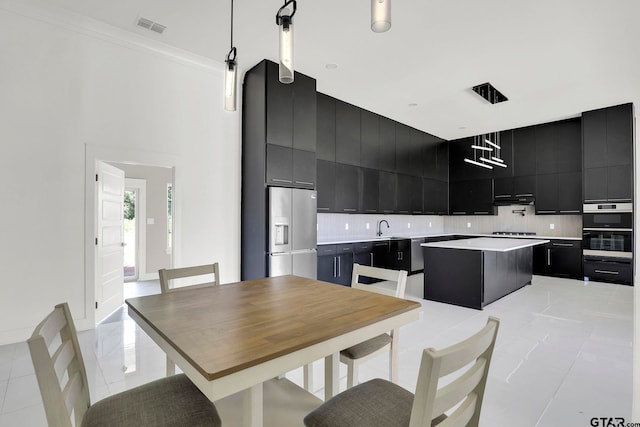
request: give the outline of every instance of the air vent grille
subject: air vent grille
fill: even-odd
[[[493,104],[503,102],[509,99],[488,82],[483,84],[477,85],[473,87],[473,91],[489,102]]]
[[[139,17],[138,22],[137,20],[137,25],[141,27],[155,32],[159,34],[163,34],[167,27],[158,23],[142,17]]]

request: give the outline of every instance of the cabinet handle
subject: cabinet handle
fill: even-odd
[[[368,210],[365,210],[365,212],[374,212],[374,213],[378,211],[376,210],[370,209],[366,209]]]
[[[309,185],[314,185],[314,183],[310,182],[300,181],[296,181],[294,182],[298,184]]]
[[[584,202],[605,202],[609,201],[609,199],[585,199]],[[626,199],[620,199],[623,200],[628,200]],[[613,200],[615,199],[610,199]]]
[[[526,193],[524,194],[516,194],[515,196],[517,197],[532,196],[534,195],[531,193]]]
[[[372,267],[374,264],[373,252],[371,252],[370,255],[370,263]]]
[[[336,278],[337,276],[337,259],[335,256],[333,259],[333,277]]]
[[[397,212],[401,213],[409,213],[409,211],[407,210],[401,210]]]
[[[632,199],[628,198],[609,198],[611,199],[606,199],[606,201],[632,201]]]
[[[536,213],[556,213],[556,211],[554,210],[540,210],[536,211]]]
[[[342,211],[349,212],[354,212],[358,209],[350,208],[345,208],[341,210],[344,210]]]
[[[550,249],[547,249],[547,266],[551,266],[551,254]]]
[[[342,276],[341,275],[341,259],[342,258],[338,257],[338,277]]]
[[[561,210],[560,213],[580,213],[580,211],[578,210]]]
[[[490,212],[486,211],[475,211],[474,214],[487,214]]]
[[[619,272],[615,271],[604,270],[600,270],[596,269],[597,270],[593,270],[597,273],[608,274],[616,275],[620,274]]]
[[[454,215],[466,215],[466,212],[455,211],[451,213]]]
[[[317,210],[324,210],[328,211],[331,209],[327,207],[317,207]]]
[[[273,178],[270,180],[274,182],[287,183],[292,183],[292,181],[291,180],[287,180],[275,178]]]
[[[512,196],[509,194],[505,194],[503,195],[495,195],[494,198],[508,198]]]
[[[571,247],[573,247],[573,244],[567,243],[552,243],[553,246]]]

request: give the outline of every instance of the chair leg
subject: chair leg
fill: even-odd
[[[349,360],[347,364],[347,389],[349,389],[358,384],[358,363],[354,360]]]
[[[166,357],[166,375],[169,376],[175,375],[175,363],[170,359],[168,355]]]
[[[398,341],[399,331],[396,329],[391,332],[391,338],[389,357],[390,381],[397,384],[398,382],[398,346]]]
[[[313,393],[313,366],[310,362],[310,364],[304,365],[303,370],[304,384],[304,389],[311,393]]]

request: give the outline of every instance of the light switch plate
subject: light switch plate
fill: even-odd
[[[555,224],[551,223],[549,226],[550,229],[553,230],[555,229]]]
[[[154,225],[155,221],[154,218],[147,218],[147,225]]]
[[[367,222],[366,225],[366,230],[369,230],[370,228],[370,223]]]
[[[467,228],[471,228],[471,223],[469,222],[467,222]]]

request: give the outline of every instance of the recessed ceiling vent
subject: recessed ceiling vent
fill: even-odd
[[[488,82],[483,84],[477,85],[473,87],[473,91],[475,92],[487,101],[493,104],[503,102],[509,99],[505,96]]]
[[[141,17],[137,20],[137,25],[141,27],[155,32],[159,34],[163,34],[167,27],[155,22],[145,18]]]

